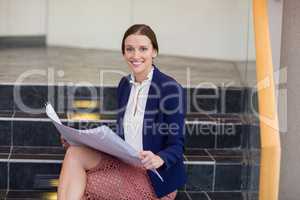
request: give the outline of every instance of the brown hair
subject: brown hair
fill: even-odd
[[[134,34],[147,36],[150,40],[154,49],[155,49],[157,54],[159,50],[157,41],[156,36],[153,30],[152,30],[150,26],[143,24],[135,24],[128,28],[126,32],[124,34],[122,41],[122,45],[121,47],[123,56],[125,53],[125,39],[130,35]]]

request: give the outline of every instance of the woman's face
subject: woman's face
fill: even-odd
[[[156,50],[154,49],[150,39],[146,36],[144,35],[140,35],[132,34],[127,37],[124,42],[124,51],[124,57],[127,62],[129,67],[137,79],[139,77],[143,77],[145,78],[150,71],[152,67],[152,60],[156,55]]]

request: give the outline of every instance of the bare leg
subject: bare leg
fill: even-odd
[[[95,150],[87,147],[80,146],[70,146],[67,150],[63,163],[59,179],[58,192],[58,200],[81,200],[85,190],[86,184],[86,170],[90,169],[96,166],[101,160],[101,154]]]

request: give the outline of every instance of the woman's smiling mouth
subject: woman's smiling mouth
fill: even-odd
[[[141,61],[132,61],[130,62],[134,67],[138,67],[142,64],[144,63]]]

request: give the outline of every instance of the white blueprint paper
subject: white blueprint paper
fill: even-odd
[[[70,145],[85,145],[106,153],[112,155],[129,164],[137,166],[142,166],[142,164],[137,151],[134,149],[122,139],[114,132],[108,127],[104,125],[96,128],[84,130],[80,130],[63,125],[60,120],[50,103],[46,103],[46,113],[60,133],[64,139],[66,139]],[[156,169],[152,171],[163,181],[162,177],[158,173]]]

